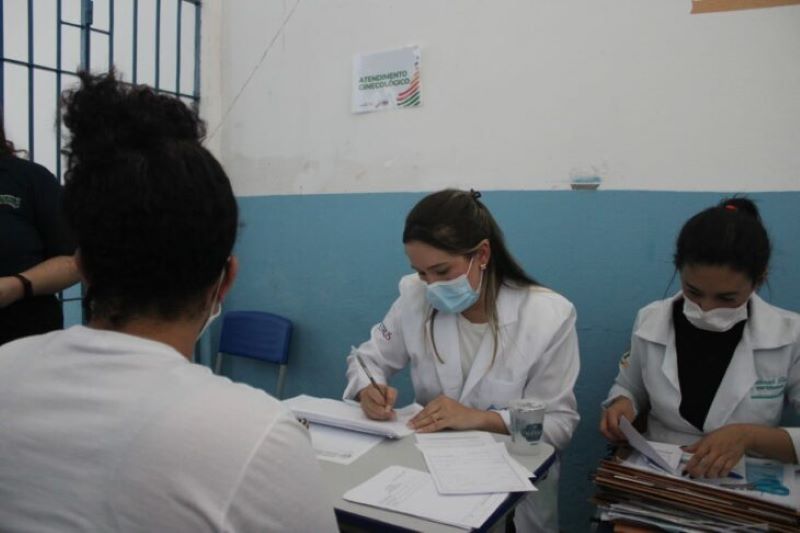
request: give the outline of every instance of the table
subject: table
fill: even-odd
[[[435,533],[446,533],[463,532],[463,529],[403,514],[346,501],[341,497],[345,492],[367,480],[389,466],[396,465],[427,471],[422,453],[416,448],[414,434],[404,438],[393,440],[387,438],[349,466],[320,460],[324,480],[330,497],[334,504],[337,520],[342,531],[355,532],[378,531],[421,531]],[[517,460],[540,479],[554,462],[556,457],[553,447],[541,442],[539,454],[530,456],[514,455]],[[511,493],[478,531],[503,531],[505,526],[505,518],[526,493]],[[507,442],[511,439],[507,435],[493,434],[496,441]]]

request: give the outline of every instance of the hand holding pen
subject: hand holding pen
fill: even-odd
[[[397,390],[386,385],[377,383],[368,368],[363,359],[356,349],[352,348],[351,353],[370,382],[370,385],[361,389],[357,397],[363,410],[367,417],[377,420],[388,420],[394,418],[395,414],[393,409],[397,396]]]

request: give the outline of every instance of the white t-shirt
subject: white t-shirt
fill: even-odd
[[[461,357],[462,375],[464,380],[466,380],[484,336],[489,328],[489,323],[472,323],[461,314],[459,312],[457,320]]]
[[[168,345],[128,335],[78,326],[69,329],[13,342],[0,347],[0,529],[12,531],[337,531],[333,507],[321,483],[320,469],[312,450],[307,432],[279,402],[261,391],[215,375],[206,368],[192,363]]]

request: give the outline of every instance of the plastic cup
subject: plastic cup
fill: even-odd
[[[538,400],[528,399],[516,399],[509,402],[509,408],[511,420],[511,441],[508,449],[512,454],[529,455],[535,455],[539,453],[539,444],[541,440],[543,428],[543,421],[546,407],[545,403]]]

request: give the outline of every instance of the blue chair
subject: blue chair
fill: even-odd
[[[251,358],[279,365],[279,372],[276,393],[277,398],[281,400],[288,361],[289,349],[293,326],[291,321],[283,317],[271,313],[259,311],[231,311],[224,315],[218,351],[215,362],[215,373],[220,374],[223,354]]]

